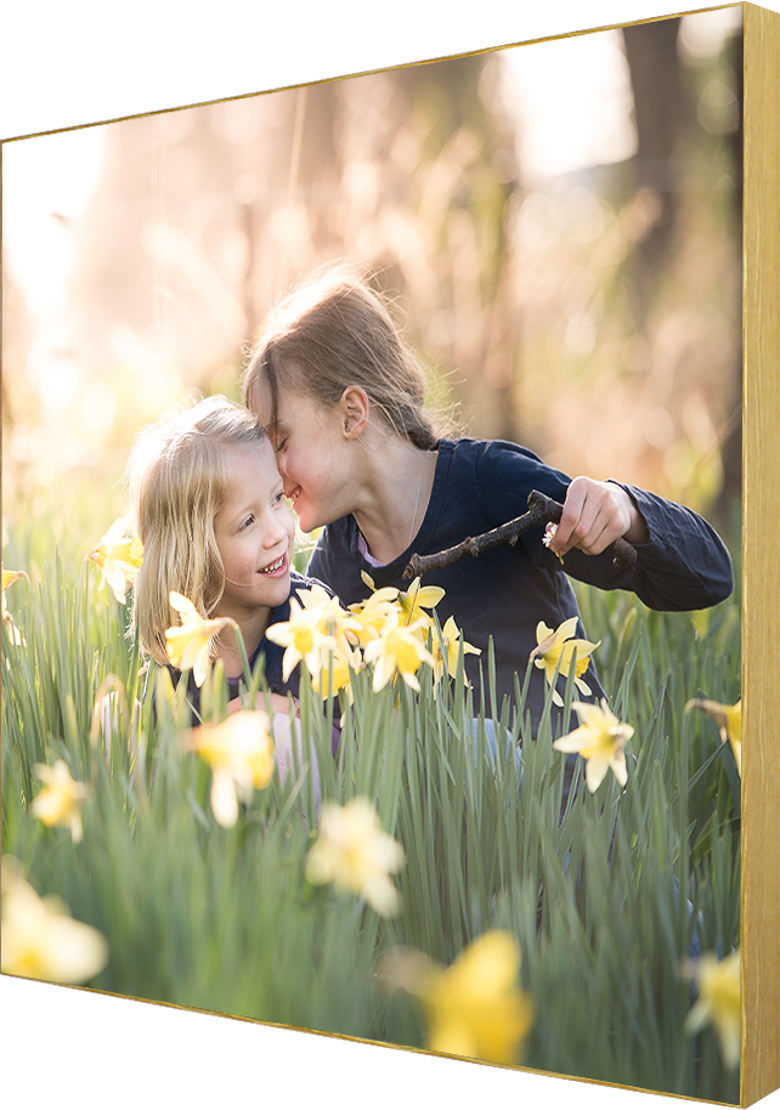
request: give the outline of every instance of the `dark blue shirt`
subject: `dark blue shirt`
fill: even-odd
[[[536,628],[540,620],[555,629],[567,618],[578,616],[578,636],[585,636],[569,576],[601,588],[631,590],[650,608],[660,610],[688,610],[708,607],[728,597],[734,585],[729,553],[717,533],[695,512],[635,487],[624,486],[648,525],[649,542],[637,546],[638,557],[634,570],[616,570],[609,554],[590,556],[572,548],[563,563],[542,544],[543,526],[522,536],[514,547],[504,545],[425,575],[424,584],[437,584],[447,592],[436,610],[442,625],[451,614],[469,642],[482,650],[482,656],[466,655],[466,670],[477,691],[490,636],[495,644],[497,696],[513,695],[516,671],[523,680],[530,653],[537,643]],[[530,451],[513,443],[465,439],[440,441],[431,496],[421,527],[408,548],[388,565],[372,566],[359,551],[357,523],[351,514],[326,526],[306,570],[329,585],[345,605],[364,599],[370,591],[361,578],[361,570],[369,573],[377,588],[391,586],[407,589],[409,584],[402,576],[412,554],[432,554],[499,525],[527,511],[527,495],[533,488],[563,503],[571,478],[545,464]],[[542,671],[534,668],[526,704],[535,725],[543,708],[546,684]],[[584,676],[595,697],[604,695],[592,662]]]

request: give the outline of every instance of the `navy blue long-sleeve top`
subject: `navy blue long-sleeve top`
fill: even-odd
[[[706,608],[728,597],[734,587],[731,559],[723,541],[705,520],[689,509],[622,482],[647,524],[649,540],[637,546],[637,561],[633,570],[616,570],[608,553],[593,557],[572,548],[563,563],[543,545],[543,525],[523,535],[514,546],[503,545],[425,575],[424,583],[442,587],[446,593],[436,610],[442,625],[451,614],[468,642],[483,650],[481,656],[465,656],[467,675],[479,690],[479,674],[491,636],[495,646],[497,696],[514,695],[515,673],[524,676],[530,652],[537,646],[536,628],[540,619],[553,629],[572,616],[578,616],[578,637],[586,636],[569,576],[603,589],[631,590],[651,609],[672,611]],[[563,503],[571,478],[545,464],[532,451],[508,441],[440,440],[431,497],[422,524],[408,548],[389,564],[377,566],[362,554],[357,523],[351,514],[325,527],[306,572],[328,584],[345,605],[364,599],[370,592],[360,575],[362,571],[369,573],[377,588],[391,585],[405,590],[410,585],[402,576],[412,554],[430,555],[500,525],[526,511],[528,492],[535,489]],[[526,704],[536,725],[545,700],[545,679],[541,670],[534,668]],[[584,676],[595,697],[605,696],[592,663]]]

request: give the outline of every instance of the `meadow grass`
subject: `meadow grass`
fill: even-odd
[[[519,981],[533,1002],[534,1021],[516,1062],[529,1067],[721,1101],[738,1101],[738,1069],[726,1067],[711,1027],[692,1037],[684,1025],[696,991],[680,969],[698,950],[724,955],[739,946],[739,779],[729,746],[721,744],[715,723],[684,708],[697,695],[732,703],[739,697],[739,596],[701,614],[651,614],[632,596],[577,587],[586,629],[601,644],[594,658],[616,716],[633,725],[625,790],[610,773],[594,795],[585,788],[581,758],[568,785],[549,704],[534,738],[522,713],[524,675],[517,676],[520,713],[456,682],[434,685],[431,669],[421,667],[419,694],[398,681],[374,693],[369,669],[352,676],[353,705],[318,697],[303,674],[299,709],[303,751],[316,751],[323,802],[369,797],[384,829],[403,846],[407,862],[393,879],[401,895],[398,914],[382,917],[364,899],[306,879],[306,859],[318,833],[310,760],[297,761],[293,774],[256,792],[231,828],[217,824],[209,804],[210,769],[180,741],[189,719],[182,693],[164,695],[158,673],[127,636],[128,608],[97,587],[99,574],[67,538],[48,556],[37,524],[8,539],[4,564],[30,575],[10,588],[5,601],[25,642],[13,643],[3,628],[2,852],[16,858],[36,892],[61,897],[75,919],[95,926],[109,941],[109,963],[87,984],[99,990],[399,1044],[427,1046],[425,1013],[413,997],[384,989],[377,964],[400,945],[448,966],[473,940],[494,929],[510,931],[523,953]],[[40,784],[34,767],[59,759],[89,788],[80,842],[65,827],[47,827],[30,812]],[[95,699],[113,675],[108,729],[93,722]],[[209,713],[221,714],[227,697],[217,668],[205,697]],[[332,724],[343,716],[337,756],[331,752]],[[576,725],[570,682],[563,719]]]

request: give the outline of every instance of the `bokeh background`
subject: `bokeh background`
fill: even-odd
[[[56,504],[55,532],[72,526],[74,512],[95,513],[96,536],[123,506],[120,476],[136,429],[194,391],[237,394],[247,344],[276,296],[320,265],[343,258],[369,267],[396,304],[398,319],[428,370],[431,400],[453,412],[462,433],[522,441],[568,473],[621,477],[703,510],[735,540],[740,490],[740,134],[741,8],[736,7],[435,62],[10,142],[3,149],[3,523]]]

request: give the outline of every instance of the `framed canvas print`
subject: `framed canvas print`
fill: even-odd
[[[516,1098],[539,1082],[579,1099],[663,1095],[745,1106],[776,1090],[780,1076],[780,800],[772,766],[777,670],[778,350],[780,16],[756,5],[737,4],[529,38],[528,30],[404,60],[197,97],[6,138],[3,143],[3,496],[2,991],[40,1000],[63,1016],[32,1058],[73,1051],[58,1026],[97,1005],[141,1023],[165,1071],[168,1020],[253,1072],[286,1058],[274,1092],[289,1098],[305,1058],[344,1073],[366,1065],[468,1098]],[[343,1105],[349,1089],[329,1081],[326,1094]]]

